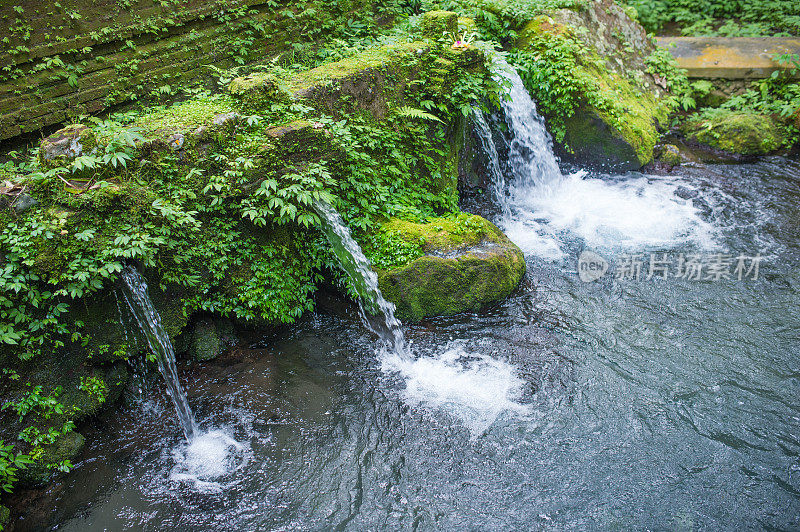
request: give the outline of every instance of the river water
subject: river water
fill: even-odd
[[[800,163],[776,157],[748,164],[683,167],[667,175],[599,175],[562,168],[556,178],[510,189],[501,201],[475,207],[498,222],[525,252],[529,273],[510,298],[481,312],[403,326],[414,359],[397,358],[364,328],[357,306],[335,296],[321,294],[317,311],[279,333],[249,339],[248,344],[207,365],[180,363],[180,376],[203,432],[213,431],[236,449],[188,448],[159,379],[151,379],[148,391],[122,408],[120,413],[87,429],[87,449],[72,472],[43,491],[19,494],[17,507],[26,507],[17,530],[162,530],[457,529],[480,530],[534,529],[800,529]],[[608,262],[610,270],[593,283],[579,280],[578,256],[587,249]],[[728,278],[711,265],[729,259]],[[500,148],[500,164],[512,156]],[[746,269],[735,273],[739,256]]]

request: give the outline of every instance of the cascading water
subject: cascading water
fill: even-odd
[[[395,306],[384,298],[380,291],[376,274],[339,214],[330,205],[318,203],[313,206],[326,223],[323,229],[336,255],[360,297],[359,308],[365,325],[386,341],[388,349],[382,350],[379,354],[382,369],[386,372],[399,374],[405,380],[406,388],[403,394],[407,402],[412,405],[425,404],[446,411],[462,420],[469,429],[474,438],[484,433],[503,412],[526,413],[528,408],[518,402],[525,382],[516,374],[516,369],[506,362],[484,354],[468,352],[462,342],[451,342],[446,349],[433,351],[417,357],[413,355],[403,333],[400,320],[395,317]],[[375,327],[369,314],[382,315],[385,331]]]
[[[501,100],[504,121],[508,127],[508,154],[502,166],[485,121],[476,117],[475,128],[492,167],[497,163],[504,171],[492,177],[502,216],[498,223],[507,235],[528,254],[549,260],[565,259],[570,246],[564,235],[576,237],[585,245],[599,250],[616,252],[624,250],[661,248],[687,242],[702,248],[715,248],[714,227],[702,218],[700,210],[694,202],[677,193],[688,185],[674,176],[649,176],[633,173],[622,176],[590,175],[583,171],[565,175],[561,171],[553,149],[552,140],[535,105],[516,71],[501,58],[495,58],[497,74],[508,87],[507,98]]]
[[[539,115],[535,104],[525,87],[522,79],[513,67],[500,58],[494,58],[496,70],[508,87],[507,98],[501,99],[505,120],[511,134],[507,165],[514,178],[509,192],[512,202],[515,190],[533,187],[545,187],[562,178],[557,159],[554,154],[551,136],[546,130],[543,118]]]
[[[149,297],[146,281],[133,266],[126,266],[121,273],[123,284],[122,297],[139,328],[149,348],[156,358],[159,370],[166,383],[168,393],[174,405],[186,441],[173,449],[172,455],[175,465],[170,474],[171,480],[193,484],[198,490],[211,492],[220,491],[224,486],[217,481],[239,469],[245,464],[248,448],[234,439],[230,430],[216,429],[200,432],[184,390],[179,381],[174,350],[170,339],[163,327],[160,316]]]
[[[486,158],[487,168],[492,186],[493,192],[505,216],[509,215],[509,203],[506,196],[508,192],[505,177],[501,169],[499,157],[490,126],[483,112],[478,108],[474,108],[473,113],[473,121],[482,152]]]
[[[121,273],[123,284],[122,296],[135,320],[149,348],[156,358],[159,370],[165,380],[168,392],[173,403],[184,434],[187,440],[192,440],[197,432],[197,425],[193,414],[190,408],[184,391],[178,379],[175,355],[173,347],[169,337],[163,327],[160,316],[149,298],[146,281],[133,266],[126,266]]]
[[[395,306],[384,298],[379,288],[377,274],[371,269],[370,264],[359,245],[354,239],[338,212],[327,204],[320,202],[314,204],[314,209],[326,222],[323,229],[328,240],[343,269],[348,276],[359,296],[359,307],[365,325],[390,344],[393,351],[402,357],[411,358],[401,326],[401,322],[395,316]],[[370,318],[370,314],[379,314],[383,319],[385,330],[376,328]]]

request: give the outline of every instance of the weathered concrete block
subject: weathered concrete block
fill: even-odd
[[[708,37],[658,37],[658,45],[669,50],[676,59],[680,67],[686,69],[690,78],[755,79],[769,78],[774,71],[787,69],[789,65],[780,65],[774,61],[773,57],[778,54],[800,54],[800,37],[770,37],[738,38]],[[796,73],[795,77],[800,77],[800,73]]]

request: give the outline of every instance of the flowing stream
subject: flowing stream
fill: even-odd
[[[23,499],[26,511],[16,530],[368,530],[653,529],[657,530],[800,529],[800,216],[800,163],[776,156],[744,164],[687,166],[667,175],[589,173],[559,165],[539,116],[516,75],[508,71],[511,97],[502,116],[483,118],[482,146],[494,160],[497,203],[476,208],[496,221],[525,252],[528,272],[520,289],[502,303],[479,312],[403,326],[381,312],[376,280],[337,214],[322,207],[335,248],[364,303],[363,311],[336,296],[320,294],[317,311],[282,332],[268,332],[215,362],[194,366],[180,375],[199,418],[242,445],[236,465],[200,476],[190,464],[225,464],[227,453],[210,460],[208,452],[189,455],[175,437],[180,431],[168,400],[159,393],[123,408],[118,416],[87,430],[87,449],[74,471],[47,490]],[[762,257],[758,275],[678,275],[689,257]],[[583,282],[577,274],[577,258],[588,249],[613,265],[594,282]],[[641,270],[626,271],[619,266],[636,256]],[[672,267],[647,277],[651,264]],[[496,127],[498,119],[510,124],[506,134]]]

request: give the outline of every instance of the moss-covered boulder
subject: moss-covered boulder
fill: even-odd
[[[728,153],[749,156],[768,154],[782,147],[788,142],[784,128],[768,116],[752,112],[741,112],[717,109],[711,112],[697,115],[685,122],[681,129],[690,141],[697,142]]]
[[[380,288],[386,298],[397,306],[397,314],[401,319],[415,321],[425,317],[453,315],[460,312],[477,310],[485,305],[505,298],[517,287],[526,269],[523,253],[495,225],[479,216],[462,213],[454,216],[432,219],[423,224],[394,219],[384,224],[378,234],[372,236],[366,247],[378,269]]]
[[[589,2],[572,9],[551,10],[532,18],[523,27],[510,57],[520,73],[552,132],[563,157],[584,165],[605,169],[621,170],[636,169],[652,161],[654,148],[659,137],[659,126],[665,124],[674,103],[668,92],[669,82],[659,70],[669,58],[658,52],[644,30],[619,6],[612,2]]]
[[[43,484],[48,481],[55,471],[58,466],[66,461],[72,461],[80,454],[85,444],[85,437],[76,432],[69,432],[58,437],[53,444],[45,446],[43,454],[32,464],[26,468],[19,471],[18,476],[20,482],[24,485],[35,486]]]

